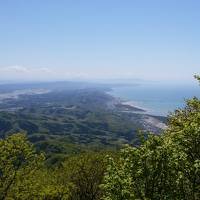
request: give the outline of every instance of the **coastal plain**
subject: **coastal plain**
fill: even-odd
[[[49,161],[53,163],[65,156],[86,151],[113,150],[119,149],[126,144],[132,144],[136,145],[139,143],[138,138],[138,131],[142,130],[146,132],[151,132],[158,135],[162,130],[166,128],[166,118],[159,116],[153,116],[146,113],[143,109],[135,107],[130,103],[118,98],[114,97],[107,92],[113,87],[109,85],[76,83],[68,82],[60,82],[58,83],[48,83],[17,85],[0,85],[0,137],[4,138],[9,135],[20,132],[25,133],[30,141],[35,145],[38,150],[45,152]]]

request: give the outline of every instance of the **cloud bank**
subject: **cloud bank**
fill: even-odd
[[[82,73],[66,69],[60,69],[44,67],[28,67],[17,65],[12,66],[0,67],[0,79],[3,81],[29,81],[49,81],[60,80],[79,79],[85,79],[89,78],[89,75],[86,73]]]
[[[99,68],[93,67],[94,68],[88,67],[81,67],[83,68],[77,67],[36,67],[17,65],[11,66],[0,66],[0,82],[9,81],[13,81],[11,82],[18,81],[16,82],[23,81],[21,82],[28,81],[57,81],[76,80],[80,80],[93,81],[100,80],[127,79],[135,79],[157,81],[169,81],[169,78],[171,79],[170,81],[180,81],[184,82],[188,80],[190,83],[193,78],[193,74],[191,73],[184,77],[183,75],[165,71],[161,73],[162,72],[152,73],[148,72],[139,70],[138,71],[136,67],[131,70],[127,70],[126,67],[117,68],[115,69],[107,67],[97,67]]]
[[[14,81],[15,80],[20,81],[18,80],[25,81],[46,81],[46,80],[50,81],[57,80],[70,80],[74,79],[89,80],[101,79],[120,78],[128,78],[132,77],[133,74],[121,71],[117,72],[117,69],[113,74],[113,71],[110,71],[110,72],[106,69],[101,68],[93,70],[91,69],[82,69],[82,71],[79,71],[81,70],[77,68],[57,67],[50,67],[52,68],[46,67],[28,67],[17,65],[14,66],[0,67],[0,79],[3,80],[10,80]]]

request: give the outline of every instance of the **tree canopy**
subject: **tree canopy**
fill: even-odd
[[[119,152],[86,152],[81,154],[68,157],[57,166],[50,166],[46,164],[45,155],[36,151],[34,147],[28,140],[25,135],[19,133],[0,140],[0,200],[29,200],[33,199],[44,200],[118,200],[196,200],[200,199],[200,100],[195,97],[186,102],[185,108],[177,110],[169,116],[168,127],[161,135],[155,135],[151,133],[142,137],[141,145],[136,147],[128,145]],[[195,78],[200,81],[200,76],[195,76]]]
[[[160,136],[150,134],[147,140],[140,147],[132,147],[128,146],[121,151],[119,162],[115,162],[110,156],[104,182],[102,186],[105,189],[104,200],[117,200],[156,199],[166,199],[195,200],[200,199],[200,100],[195,97],[193,99],[187,100],[186,108],[177,110],[170,116],[167,130]],[[199,76],[195,77],[200,80]]]

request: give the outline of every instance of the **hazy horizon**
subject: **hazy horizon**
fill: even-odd
[[[105,80],[115,80],[119,79],[128,80],[138,80],[153,81],[169,83],[193,83],[193,75],[200,73],[200,41],[199,37],[200,33],[200,27],[198,26],[200,18],[200,2],[196,1],[160,1],[156,0],[150,1],[126,1],[126,2],[110,0],[111,1],[62,1],[58,2],[54,1],[25,1],[21,0],[17,1],[11,1],[9,0],[0,2],[0,21],[1,25],[0,40],[0,81],[17,82],[37,81],[82,80],[86,81]]]

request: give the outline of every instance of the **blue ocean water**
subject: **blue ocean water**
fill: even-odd
[[[116,97],[120,97],[121,99],[133,102],[134,105],[140,107],[144,109],[150,114],[156,115],[167,116],[171,111],[172,113],[175,109],[182,108],[183,108],[185,104],[185,100],[191,98],[195,96],[199,98],[200,98],[200,88],[198,84],[196,85],[169,85],[149,84],[141,84],[143,85],[133,86],[135,85],[130,86],[126,86],[114,87],[110,93],[112,95]]]

